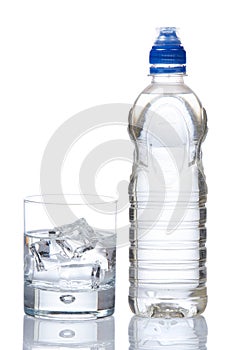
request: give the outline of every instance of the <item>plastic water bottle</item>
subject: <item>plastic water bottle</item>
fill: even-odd
[[[134,161],[129,188],[130,210],[130,261],[129,278],[130,282],[129,297],[130,309],[137,314],[150,317],[191,317],[204,311],[207,302],[206,285],[206,230],[205,226],[206,218],[206,202],[207,188],[202,163],[201,145],[207,133],[207,124],[206,113],[200,101],[194,92],[184,84],[184,78],[186,71],[186,53],[177,35],[176,27],[164,27],[159,29],[159,34],[150,52],[150,74],[152,78],[151,84],[140,94],[132,108],[129,117],[129,134],[135,145]]]

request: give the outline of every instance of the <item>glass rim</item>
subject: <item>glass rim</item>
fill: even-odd
[[[25,203],[39,204],[50,205],[77,205],[81,206],[88,205],[102,205],[117,204],[118,200],[116,197],[102,194],[79,193],[52,193],[50,194],[39,194],[26,196],[23,201],[25,205]],[[71,201],[67,200],[67,197],[71,198],[75,198],[75,197],[84,199],[84,202],[80,203],[76,202],[69,202]],[[64,198],[64,202],[60,203],[55,200],[46,200],[46,197],[54,198],[58,197],[59,198]],[[87,199],[85,202],[85,198],[88,199],[88,197],[93,200],[88,201]],[[100,197],[101,198],[106,199],[106,201],[101,201]]]

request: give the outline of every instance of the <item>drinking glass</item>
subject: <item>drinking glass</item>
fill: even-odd
[[[67,195],[61,194],[28,196],[24,201],[24,304],[26,313],[33,316],[43,316],[48,318],[69,319],[97,318],[111,315],[114,311],[115,297],[116,234],[116,223],[117,203],[116,199],[106,196],[71,194]]]

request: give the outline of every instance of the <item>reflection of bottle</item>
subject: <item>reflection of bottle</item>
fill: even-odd
[[[156,318],[157,319],[149,318],[143,318],[135,315],[131,320],[129,326],[129,336],[130,350],[147,350],[151,349],[164,350],[206,350],[207,334],[207,325],[204,317],[200,316],[193,318],[173,318],[168,319]]]
[[[157,39],[150,53],[150,57],[152,82],[139,96],[130,112],[129,119],[129,134],[135,145],[134,163],[129,187],[130,209],[130,277],[129,303],[133,312],[142,316],[157,317],[191,317],[204,311],[206,304],[206,250],[205,246],[206,236],[206,210],[205,206],[207,190],[201,156],[201,144],[207,132],[206,113],[199,100],[190,88],[184,84],[186,53],[176,33],[176,28],[170,27],[161,28]]]
[[[109,317],[95,320],[73,321],[50,320],[39,318],[33,318],[29,316],[24,316],[24,331],[23,350],[42,350],[62,348],[67,349],[81,348],[87,350],[89,349],[114,350],[114,317]]]

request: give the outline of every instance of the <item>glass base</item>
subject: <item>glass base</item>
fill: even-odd
[[[62,291],[44,290],[25,285],[24,296],[25,303],[24,308],[26,314],[37,317],[70,320],[95,319],[112,315],[114,311],[115,293],[115,289],[111,288],[104,290],[99,289],[93,290],[75,292],[71,291]]]
[[[26,314],[35,317],[47,319],[68,320],[87,320],[96,319],[104,317],[111,316],[114,312],[114,308],[106,310],[102,310],[97,312],[88,312],[84,313],[80,312],[66,312],[68,313],[60,312],[52,312],[36,311],[32,309],[25,307],[24,310]]]

